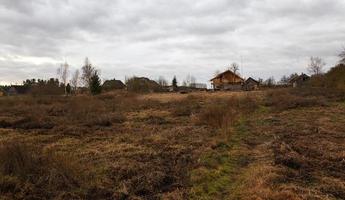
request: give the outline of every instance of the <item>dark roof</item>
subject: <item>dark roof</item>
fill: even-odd
[[[255,82],[257,84],[259,84],[259,82],[253,78],[251,77],[250,77],[244,82],[247,83],[250,81]]]
[[[113,79],[114,80],[108,80],[103,83],[102,87],[105,87],[107,89],[123,89],[125,88],[125,84],[122,81]]]
[[[232,71],[231,70],[227,70],[224,72],[219,74],[215,77],[210,80],[210,81],[214,81],[212,80],[219,78],[225,74],[228,73],[230,73],[239,78],[243,80],[244,79]]]
[[[142,77],[133,77],[132,80],[140,81],[142,83],[148,83],[152,85],[159,86],[160,86],[156,81],[152,80],[148,79],[150,78]]]

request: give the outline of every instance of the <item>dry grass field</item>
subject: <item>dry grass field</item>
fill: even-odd
[[[97,96],[37,96],[0,97],[0,199],[195,199],[345,199],[345,94],[337,91],[284,89],[263,92],[213,93],[204,92],[188,94],[159,94],[139,95],[122,92],[104,94]]]

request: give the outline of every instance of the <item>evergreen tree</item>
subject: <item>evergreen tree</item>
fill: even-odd
[[[68,83],[66,87],[66,94],[69,95],[71,94],[71,85]]]
[[[177,80],[175,75],[172,81],[173,90],[175,91],[178,87],[177,84]]]
[[[89,88],[92,95],[96,95],[101,93],[102,89],[101,85],[101,81],[97,71],[95,71],[91,77],[90,82],[90,88]]]

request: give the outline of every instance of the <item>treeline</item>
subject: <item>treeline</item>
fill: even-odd
[[[88,58],[86,58],[83,65],[80,69],[76,69],[72,74],[70,70],[70,65],[66,62],[60,65],[57,70],[57,78],[51,78],[47,80],[39,79],[28,79],[24,81],[22,85],[14,85],[3,87],[6,92],[10,95],[15,95],[8,92],[12,87],[17,91],[16,94],[50,95],[70,95],[84,93],[88,93],[94,95],[100,94],[102,90],[107,91],[118,89],[126,89],[131,92],[141,93],[156,92],[162,92],[177,91],[182,88],[196,88],[203,85],[203,89],[207,89],[206,84],[198,84],[197,85],[195,76],[188,75],[182,83],[181,87],[178,86],[178,82],[175,75],[171,81],[166,80],[162,75],[156,80],[151,80],[145,77],[138,77],[134,76],[126,79],[124,84],[122,81],[114,79],[110,80],[106,80],[103,85],[100,76],[100,70],[93,66]]]
[[[49,95],[60,95],[64,93],[64,88],[65,88],[63,84],[59,82],[60,81],[56,78],[51,78],[47,80],[37,79],[28,79],[24,81],[23,82],[23,86],[26,90],[27,88],[27,92],[34,95],[40,95],[44,94]],[[70,91],[70,87],[69,85],[66,89]]]

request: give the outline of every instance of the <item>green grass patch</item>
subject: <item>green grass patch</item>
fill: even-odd
[[[192,171],[191,176],[192,187],[190,193],[190,199],[206,200],[217,199],[222,199],[226,197],[231,193],[235,193],[237,188],[236,177],[242,167],[249,162],[249,157],[243,152],[241,152],[241,146],[243,143],[243,139],[248,137],[249,131],[246,121],[242,119],[235,127],[234,131],[226,134],[231,134],[228,140],[219,142],[215,147],[200,158],[200,167]]]

